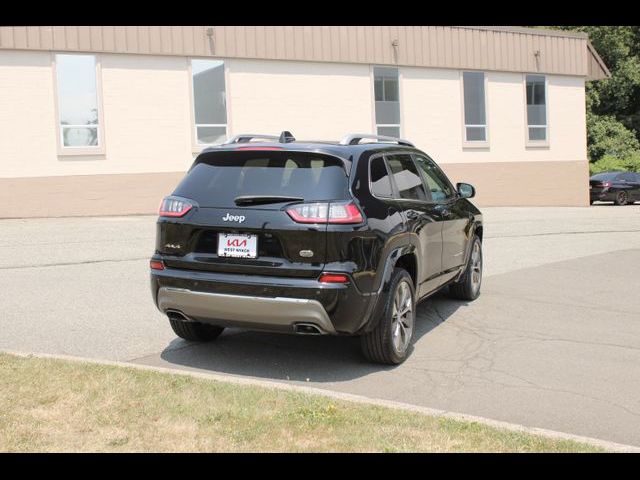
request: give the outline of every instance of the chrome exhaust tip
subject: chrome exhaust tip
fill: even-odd
[[[168,318],[172,320],[177,320],[187,322],[193,322],[195,321],[188,317],[183,313],[179,311],[175,310],[169,310],[165,312]]]
[[[317,325],[308,323],[295,323],[294,326],[294,333],[302,335],[323,335],[324,333]]]

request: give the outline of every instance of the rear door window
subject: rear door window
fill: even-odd
[[[337,200],[349,198],[348,179],[341,160],[327,155],[292,152],[209,152],[193,167],[175,190],[174,195],[195,200],[200,206],[219,207],[226,207],[235,205],[234,199],[239,196],[280,196],[301,197],[304,201]]]
[[[385,198],[391,198],[393,195],[391,180],[383,157],[378,157],[371,160],[370,167],[371,191],[374,196]]]
[[[387,155],[386,159],[393,178],[398,190],[400,198],[405,199],[427,201],[427,197],[421,177],[410,155],[398,154],[396,155]]]

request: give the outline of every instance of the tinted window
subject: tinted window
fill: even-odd
[[[377,129],[377,134],[379,135],[392,137],[396,138],[400,138],[400,127],[398,126],[378,126]]]
[[[426,201],[427,197],[423,186],[421,178],[410,156],[408,155],[391,155],[386,158],[401,198]]]
[[[622,174],[621,179],[627,182],[632,182],[632,183],[636,181],[636,174],[630,172]]]
[[[340,160],[329,156],[284,152],[214,152],[201,155],[201,159],[190,171],[176,189],[174,194],[195,200],[201,206],[218,206],[225,207],[235,205],[234,200],[237,196],[256,195],[272,195],[300,197],[307,201],[341,199],[349,198],[347,175]],[[274,208],[272,203],[264,208]]]
[[[395,137],[399,137],[400,112],[399,99],[399,80],[398,69],[393,67],[374,67],[374,85],[375,107],[375,115],[378,133],[380,135],[386,135]]]
[[[535,141],[540,140],[546,140],[547,136],[546,105],[547,105],[546,94],[545,77],[540,75],[526,75],[527,118],[528,122],[529,140]]]
[[[205,144],[218,143],[224,141],[226,137],[227,114],[226,109],[226,89],[225,84],[224,61],[214,60],[192,59],[193,101],[196,139],[198,144]]]
[[[620,174],[619,172],[604,172],[606,173],[601,173],[593,175],[590,179],[593,180],[598,180],[605,181],[617,179]]]
[[[485,100],[485,80],[483,72],[463,72],[464,105],[465,129],[466,141],[486,141],[486,123]]]
[[[370,165],[371,185],[372,194],[379,197],[392,197],[392,186],[384,160],[381,156],[372,160]]]
[[[417,155],[416,157],[416,161],[426,185],[428,186],[430,196],[433,201],[441,201],[453,195],[453,191],[448,181],[444,175],[435,164],[433,161],[425,157]]]

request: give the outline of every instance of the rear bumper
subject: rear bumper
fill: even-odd
[[[352,281],[345,284],[332,284],[320,283],[314,278],[299,278],[233,274],[169,268],[163,270],[152,270],[150,275],[152,296],[159,310],[164,313],[177,312],[192,320],[222,326],[232,326],[254,330],[264,330],[293,333],[295,324],[300,323],[316,325],[324,334],[355,334],[364,328],[369,320],[378,295],[360,292]]]
[[[615,199],[615,193],[613,193],[608,191],[606,192],[590,192],[590,200],[593,201],[614,201]]]
[[[337,334],[324,307],[316,300],[279,297],[275,298],[200,292],[181,288],[161,287],[158,292],[157,303],[160,310],[164,312],[177,311],[192,319],[206,320],[227,326],[237,325],[243,327],[264,328],[272,330],[292,331],[295,324],[300,323],[316,325],[322,333]]]

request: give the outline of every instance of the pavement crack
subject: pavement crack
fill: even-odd
[[[64,266],[83,265],[87,264],[110,263],[115,263],[144,260],[147,260],[151,257],[136,257],[134,258],[114,259],[92,260],[83,261],[75,262],[66,262],[43,264],[23,265],[3,267],[0,267],[0,270],[8,270],[25,269],[36,268],[55,267]]]

